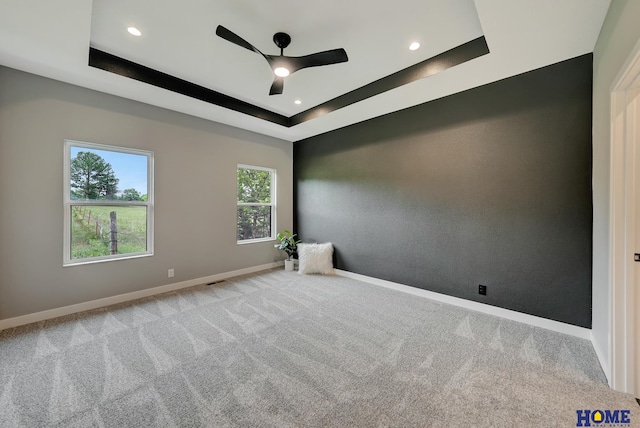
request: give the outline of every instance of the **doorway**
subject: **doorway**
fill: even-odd
[[[611,329],[610,342],[611,372],[610,383],[612,388],[640,397],[640,218],[640,41],[613,85],[611,93],[611,161],[610,165],[611,183],[610,203],[611,223],[610,247],[611,285]]]

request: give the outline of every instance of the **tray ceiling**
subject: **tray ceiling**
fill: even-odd
[[[605,0],[404,0],[385,2],[327,0],[313,5],[296,0],[245,1],[203,0],[59,0],[53,3],[30,0],[6,0],[0,6],[0,64],[63,81],[287,140],[294,141],[515,75],[583,54],[592,52],[610,2]],[[314,113],[299,123],[277,123],[88,65],[90,47],[110,54],[286,118]],[[349,62],[300,70],[286,78],[283,95],[268,95],[274,75],[262,56],[215,36],[217,25],[223,25],[265,53],[277,55],[279,50],[272,41],[273,34],[281,30],[291,35],[292,41],[284,55],[299,56],[336,48],[345,48]],[[335,100],[392,76],[483,36],[490,52],[430,74],[405,81],[369,93],[337,108],[323,108]],[[136,37],[127,32],[129,25],[139,28],[143,35]],[[420,50],[410,51],[408,47],[415,40],[421,44]]]

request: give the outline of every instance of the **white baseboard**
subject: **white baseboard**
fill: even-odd
[[[281,261],[232,271],[161,286],[146,289],[81,303],[24,315],[8,319],[0,320],[0,330],[42,321],[76,313],[134,300],[207,283],[215,282],[234,277],[270,269],[276,267],[281,266],[285,263]]]
[[[605,356],[606,356],[599,344],[595,339],[592,333],[590,339],[595,351],[606,378],[610,387],[611,385],[611,374],[610,370],[609,361]]]
[[[336,274],[342,276],[407,293],[471,310],[523,323],[561,333],[592,341],[591,329],[576,326],[552,320],[490,305],[438,293],[397,283],[337,269]]]
[[[609,373],[604,355],[588,329],[515,311],[455,297],[397,283],[350,272],[336,269],[338,275],[355,279],[365,282],[445,303],[531,325],[589,340],[593,343],[597,355],[606,374]],[[0,330],[41,321],[138,299],[181,289],[266,270],[283,265],[282,261],[208,276],[109,297],[6,319],[0,321]]]

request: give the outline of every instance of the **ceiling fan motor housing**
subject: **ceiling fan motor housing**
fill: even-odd
[[[286,33],[282,32],[274,33],[273,40],[277,47],[281,48],[279,49],[284,49],[289,45],[291,41],[291,37]]]

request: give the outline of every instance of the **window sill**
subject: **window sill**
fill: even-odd
[[[63,263],[63,267],[69,267],[87,265],[99,263],[119,261],[126,260],[149,257],[155,255],[152,253],[147,253],[141,254],[137,254],[125,255],[117,257],[110,257],[91,260],[84,259],[76,261],[66,261]]]
[[[251,244],[255,243],[270,242],[276,241],[276,237],[267,237],[269,238],[264,238],[247,240],[237,241],[237,244],[240,245]]]

